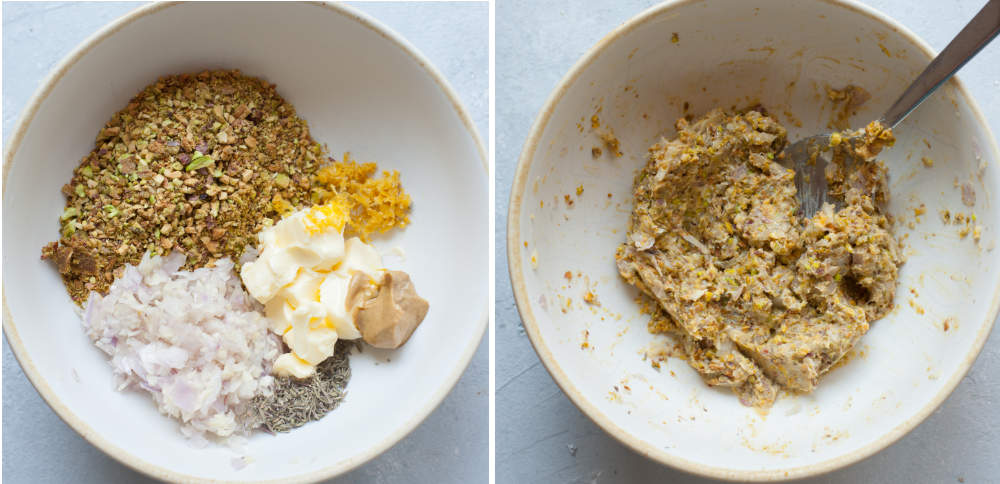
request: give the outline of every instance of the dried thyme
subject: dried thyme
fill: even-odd
[[[252,426],[263,426],[271,432],[286,432],[299,427],[311,421],[318,420],[337,407],[346,395],[346,388],[351,376],[348,353],[356,343],[342,340],[336,343],[334,355],[319,364],[315,375],[307,379],[283,378],[276,378],[272,396],[258,396],[251,403],[248,420]]]
[[[309,203],[313,176],[324,161],[325,149],[311,138],[306,121],[297,117],[295,109],[278,95],[273,84],[232,71],[206,71],[194,75],[186,74],[161,78],[138,94],[99,131],[92,151],[84,157],[69,183],[61,190],[68,200],[60,219],[62,239],[45,246],[41,257],[54,260],[74,301],[83,303],[91,291],[106,292],[117,268],[137,263],[147,250],[157,255],[179,249],[188,256],[185,269],[199,268],[225,256],[237,261],[246,246],[255,244],[255,234],[280,215],[273,209],[275,200],[298,207]]]

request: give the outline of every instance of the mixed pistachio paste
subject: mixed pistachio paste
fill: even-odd
[[[699,119],[677,121],[677,138],[650,147],[648,161],[634,182],[634,205],[626,242],[617,249],[616,258],[620,275],[652,300],[649,331],[673,335],[689,363],[711,385],[732,387],[744,405],[766,408],[773,404],[779,389],[809,393],[822,375],[837,363],[869,329],[869,325],[892,309],[901,257],[885,208],[889,196],[885,164],[873,158],[894,140],[891,132],[875,122],[858,132],[846,132],[831,139],[832,158],[826,173],[829,193],[838,206],[827,204],[810,219],[802,216],[796,194],[793,171],[776,162],[787,142],[785,129],[773,119],[755,110],[734,114],[715,109]]]

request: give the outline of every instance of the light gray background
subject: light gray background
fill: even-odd
[[[498,484],[541,482],[578,483],[655,482],[698,483],[709,482],[654,463],[620,445],[584,416],[562,393],[538,359],[524,333],[512,294],[507,270],[505,236],[506,212],[515,166],[532,121],[559,80],[579,58],[605,34],[655,2],[647,0],[553,0],[542,2],[527,0],[498,0],[496,6],[496,181],[497,185],[496,242],[496,476]],[[977,363],[948,400],[920,426],[895,445],[850,468],[803,482],[914,483],[983,482],[1000,482],[1000,410],[1000,337],[995,330]],[[864,2],[900,21],[940,51],[987,0],[874,0]],[[996,41],[959,73],[989,120],[994,133],[1000,133],[1000,41]],[[574,456],[569,446],[577,448]]]
[[[406,482],[449,483],[486,482],[488,467],[488,338],[484,338],[463,377],[437,410],[409,436],[374,461],[338,479],[338,483],[387,483]],[[3,480],[10,483],[133,483],[151,480],[111,459],[77,435],[54,414],[29,383],[4,339],[3,348]],[[415,3],[353,4],[405,37],[435,65],[456,90],[476,124],[485,146],[488,126],[488,7],[486,3]],[[142,3],[3,3],[3,138],[9,137],[22,110],[49,70],[87,36]]]

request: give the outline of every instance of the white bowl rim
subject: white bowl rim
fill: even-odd
[[[521,239],[520,222],[523,195],[528,185],[528,177],[535,152],[555,107],[585,69],[617,39],[672,9],[705,1],[701,0],[667,0],[636,15],[604,36],[577,61],[560,81],[535,119],[519,158],[511,191],[507,222],[507,252],[508,268],[517,307],[527,334],[538,356],[559,387],[584,414],[611,436],[634,451],[654,461],[697,475],[734,481],[773,481],[802,478],[824,474],[860,461],[893,444],[926,419],[951,393],[975,362],[991,331],[1000,308],[1000,281],[996,281],[997,288],[990,306],[989,318],[981,328],[957,371],[945,382],[941,391],[913,416],[874,442],[846,454],[814,464],[783,470],[747,471],[706,465],[677,457],[655,446],[651,446],[622,429],[587,400],[568,378],[541,337],[538,325],[530,306],[518,244]],[[886,15],[855,0],[817,0],[856,12],[879,22],[887,28],[899,33],[919,48],[929,61],[937,55],[929,45],[904,26]],[[988,136],[994,159],[1000,159],[1000,150],[989,126],[976,103],[957,76],[950,81],[967,103],[979,124]]]
[[[155,478],[172,481],[214,483],[231,482],[185,475],[147,462],[116,446],[99,435],[64,404],[48,385],[31,360],[19,336],[7,304],[5,288],[2,293],[3,309],[3,332],[15,357],[29,380],[45,401],[63,421],[98,449],[134,470]],[[2,178],[4,196],[6,191],[8,174],[20,143],[41,104],[69,69],[94,47],[132,22],[183,2],[163,2],[139,7],[106,25],[86,39],[53,68],[35,92],[21,115],[5,151]],[[448,395],[468,366],[487,329],[489,301],[477,321],[479,335],[462,352],[458,363],[447,377],[446,384],[437,389],[425,406],[416,410],[411,418],[402,426],[377,445],[349,460],[312,472],[287,478],[256,482],[313,482],[330,478],[347,472],[367,462],[390,448],[414,430]],[[399,34],[367,14],[347,5],[324,2],[303,2],[327,9],[355,21],[391,42],[420,65],[441,89],[477,146],[481,165],[488,175],[488,158],[480,135],[457,94],[445,78],[424,55]]]

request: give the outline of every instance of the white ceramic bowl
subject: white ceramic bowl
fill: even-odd
[[[5,152],[3,218],[4,329],[12,350],[39,393],[66,422],[93,444],[130,467],[159,478],[178,481],[302,481],[323,479],[347,471],[381,453],[414,429],[443,399],[465,369],[487,326],[488,212],[486,156],[475,130],[456,95],[437,71],[405,40],[356,10],[334,5],[196,3],[150,6],[135,11],[93,35],[56,68],[32,99]],[[397,245],[405,249],[405,261],[387,257],[387,263],[410,273],[419,291],[432,305],[426,320],[404,347],[392,352],[369,350],[353,357],[349,396],[339,408],[320,421],[283,435],[256,434],[244,448],[251,464],[238,471],[233,466],[234,451],[220,446],[196,450],[179,434],[176,422],[160,415],[147,394],[115,392],[107,359],[85,336],[56,270],[39,258],[41,245],[58,237],[57,218],[65,202],[60,190],[81,158],[91,150],[98,129],[146,85],[162,75],[197,71],[208,68],[235,68],[277,84],[278,90],[310,125],[313,136],[337,153],[350,150],[359,161],[377,161],[382,169],[397,169],[414,202],[410,227],[376,243],[384,252]]]
[[[895,311],[874,324],[847,363],[826,375],[811,395],[781,397],[766,417],[740,405],[732,391],[708,388],[683,360],[669,359],[658,372],[641,354],[662,337],[649,334],[633,299],[636,293],[618,277],[612,255],[624,237],[631,208],[630,193],[635,170],[644,164],[647,148],[662,135],[669,137],[686,101],[696,115],[717,106],[748,106],[758,101],[790,128],[790,137],[823,131],[832,114],[823,86],[861,85],[873,96],[851,123],[859,126],[880,115],[934,55],[925,43],[886,16],[854,2],[761,0],[752,2],[676,1],[649,9],[606,36],[580,60],[562,80],[536,120],[519,160],[509,209],[508,258],[516,300],[528,335],[544,364],[570,399],[603,429],[639,453],[686,471],[725,479],[773,480],[814,475],[853,463],[891,444],[917,425],[947,397],[973,363],[987,337],[997,313],[1000,272],[996,250],[998,207],[992,203],[998,187],[997,145],[975,104],[956,79],[945,85],[897,128],[898,143],[883,154],[890,170],[892,199],[889,210],[899,218],[898,235],[906,237],[908,261],[902,269]],[[955,226],[942,227],[938,211],[974,212],[983,229],[980,250],[970,236],[961,240]],[[591,147],[601,145],[589,123],[594,114],[619,137],[624,157],[592,159]],[[975,208],[964,207],[954,178],[975,187]],[[596,293],[601,307],[584,305],[581,297],[588,287]],[[926,204],[927,213],[907,228],[919,203]],[[922,166],[922,156],[935,160],[932,169]],[[569,208],[563,199],[567,193],[576,202]],[[572,270],[572,283],[563,277]]]

